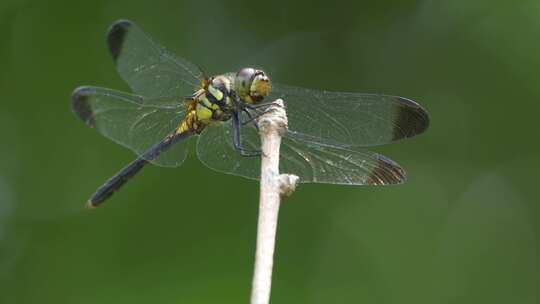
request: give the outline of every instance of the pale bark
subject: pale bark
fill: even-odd
[[[282,100],[278,99],[268,109],[258,120],[259,131],[261,138],[261,148],[262,152],[261,161],[261,169],[259,215],[257,231],[257,243],[251,299],[251,304],[268,304],[270,300],[273,259],[279,211],[281,196],[287,196],[293,193],[298,181],[298,177],[294,175],[284,174],[279,174],[279,157],[281,137],[287,130],[287,118],[285,108]]]

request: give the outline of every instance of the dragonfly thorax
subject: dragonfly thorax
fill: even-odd
[[[243,68],[233,77],[230,75],[219,75],[207,79],[199,91],[195,93],[194,100],[196,103],[196,116],[198,121],[203,125],[207,125],[217,121],[228,121],[238,106],[242,107],[243,104],[254,104],[259,103],[269,94],[270,86],[270,82],[268,77],[262,70],[258,70],[251,68]]]
[[[197,119],[204,124],[208,124],[214,121],[225,121],[230,119],[233,109],[233,94],[231,90],[231,80],[227,77],[223,75],[213,77],[209,78],[203,88],[202,88],[195,94],[194,99],[197,104],[196,109],[197,115]]]

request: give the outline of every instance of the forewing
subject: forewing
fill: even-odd
[[[404,98],[395,96],[353,93],[321,91],[276,84],[274,84],[267,100],[283,99],[286,104],[289,124],[289,131],[287,135],[295,139],[325,144],[355,147],[365,147],[385,144],[415,136],[425,131],[429,124],[429,118],[427,112],[414,101]]]
[[[132,150],[140,156],[150,148],[161,141],[178,127],[185,115],[186,109],[186,103],[168,98],[148,98],[109,89],[97,87],[79,87],[72,94],[72,108],[76,115],[88,125],[110,139]],[[179,142],[151,162],[157,165],[169,167],[175,167],[180,165],[186,157],[187,151],[185,143]]]
[[[134,93],[150,98],[163,97],[184,97],[192,95],[202,81],[203,74],[197,66],[171,53],[154,41],[135,24],[127,20],[119,20],[109,28],[107,40],[109,49],[120,75],[129,85]]]
[[[360,185],[376,185],[399,184],[405,181],[405,172],[399,165],[384,156],[359,148],[347,148],[324,145],[316,142],[308,142],[292,138],[283,137],[280,154],[280,172],[298,175],[301,183],[318,183]],[[198,139],[197,152],[200,159],[205,165],[217,171],[257,180],[260,176],[260,157],[243,157],[233,148],[230,123],[224,123],[220,125],[208,128]],[[244,147],[250,149],[260,148],[259,136],[253,127],[243,127],[242,139]]]

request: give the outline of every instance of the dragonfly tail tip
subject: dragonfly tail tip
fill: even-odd
[[[86,203],[85,208],[88,209],[93,209],[97,208],[97,204],[93,204],[95,203],[90,200],[89,199]]]

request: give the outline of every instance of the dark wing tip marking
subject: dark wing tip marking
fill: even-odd
[[[110,26],[107,35],[107,43],[109,51],[115,63],[116,63],[117,59],[121,53],[126,36],[129,30],[132,25],[132,22],[128,20],[118,20]]]
[[[379,185],[400,184],[406,181],[406,173],[398,164],[391,160],[379,154],[377,164],[368,178],[367,183],[370,185]]]
[[[71,96],[72,102],[72,109],[75,114],[83,121],[92,128],[95,127],[95,121],[93,117],[93,111],[88,101],[89,94],[93,90],[89,87],[80,87],[75,89]]]
[[[397,140],[414,136],[424,132],[428,128],[429,124],[429,115],[419,104],[412,100],[401,97],[396,98],[401,102],[401,106],[399,107],[395,127],[393,140]]]

